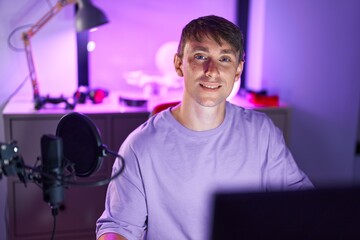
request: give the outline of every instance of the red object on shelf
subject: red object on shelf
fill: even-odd
[[[257,106],[279,106],[279,97],[276,95],[272,95],[270,96],[262,94],[250,93],[249,92],[248,97],[249,102],[250,102]]]
[[[152,116],[170,107],[173,107],[179,104],[181,102],[179,101],[176,101],[172,102],[162,103],[155,106],[151,112],[150,116]]]

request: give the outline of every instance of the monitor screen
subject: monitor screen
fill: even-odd
[[[294,240],[299,239],[360,239],[360,188],[337,188],[335,189],[324,189],[300,191],[282,192],[243,193],[237,192],[218,193],[214,195],[213,218],[211,232],[211,239],[215,240],[226,239],[239,239],[243,240],[256,239],[290,239]]]

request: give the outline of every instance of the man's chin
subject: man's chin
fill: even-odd
[[[201,106],[206,107],[215,107],[220,106],[224,104],[225,104],[226,98],[222,98],[220,99],[216,98],[218,99],[202,99],[199,101],[198,102]]]

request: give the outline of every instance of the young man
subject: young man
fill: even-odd
[[[233,187],[247,191],[298,190],[313,187],[306,175],[298,168],[284,142],[282,134],[265,115],[230,104],[226,99],[232,90],[234,83],[240,79],[244,63],[244,50],[242,33],[237,26],[225,19],[217,16],[205,16],[192,21],[183,29],[178,50],[174,58],[175,72],[184,79],[184,91],[182,101],[178,106],[163,111],[154,116],[134,131],[121,146],[120,151],[126,162],[125,172],[109,184],[104,212],[97,222],[97,237],[102,240],[109,239],[141,239],[146,232],[146,239],[206,239],[211,221],[211,195],[217,189]],[[113,168],[114,173],[121,166],[116,161]]]

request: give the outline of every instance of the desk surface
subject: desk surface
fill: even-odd
[[[131,107],[121,103],[119,99],[120,97],[133,98],[131,95],[117,92],[111,92],[108,97],[106,97],[102,103],[96,104],[92,103],[90,100],[83,104],[77,104],[74,110],[65,110],[65,103],[55,104],[46,104],[41,110],[35,110],[31,95],[27,94],[17,94],[13,96],[3,110],[3,115],[20,115],[39,114],[43,115],[52,114],[64,114],[68,112],[75,111],[86,114],[107,113],[149,113],[157,104],[181,100],[181,92],[172,93],[165,97],[155,97],[149,100],[144,106],[136,107]],[[269,107],[257,106],[249,102],[245,97],[241,97],[237,95],[230,102],[243,107],[260,110],[267,110],[265,109],[273,110],[287,108],[286,104],[281,104],[277,107]]]

